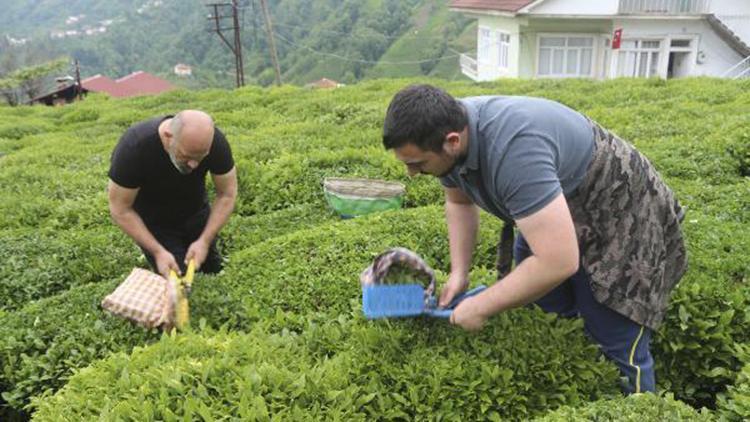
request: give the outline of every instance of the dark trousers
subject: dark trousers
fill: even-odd
[[[556,313],[564,317],[583,317],[585,331],[592,340],[599,345],[605,356],[615,363],[627,381],[622,382],[623,392],[627,394],[651,391],[655,391],[654,364],[650,349],[651,330],[610,309],[596,301],[590,287],[590,277],[581,265],[579,271],[546,295],[535,302],[546,312]],[[524,238],[519,234],[516,239],[514,247],[515,260],[517,264],[530,255],[531,251]]]
[[[187,251],[189,247],[200,235],[204,229],[208,220],[210,213],[210,207],[206,207],[197,213],[184,221],[177,224],[162,225],[148,222],[144,222],[149,230],[159,243],[171,253],[172,253],[181,269],[184,275],[187,266],[184,262]],[[200,268],[200,272],[211,274],[220,272],[222,265],[222,260],[217,248],[218,235],[211,243],[206,259]],[[158,270],[153,256],[143,248],[141,249],[153,270]]]

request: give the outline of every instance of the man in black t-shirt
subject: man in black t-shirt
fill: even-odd
[[[110,212],[113,219],[141,248],[153,269],[166,277],[171,269],[181,273],[190,259],[195,259],[196,268],[207,273],[215,273],[221,270],[221,258],[216,247],[216,236],[229,217],[234,207],[237,194],[236,172],[230,147],[225,137],[214,125],[211,117],[202,111],[186,110],[174,116],[163,116],[136,123],[125,132],[112,153],[108,187]],[[208,203],[205,185],[205,174],[210,170],[216,193],[212,208]]]

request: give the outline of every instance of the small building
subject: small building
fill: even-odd
[[[74,82],[62,84],[52,91],[29,100],[28,104],[32,105],[37,104],[42,104],[50,106],[65,105],[73,102],[80,96],[85,95],[88,91],[82,88],[79,93],[78,85]]]
[[[318,80],[307,84],[306,83],[305,88],[329,89],[341,87],[345,85],[333,80],[325,78],[322,78]]]
[[[692,76],[737,77],[750,76],[750,2],[746,0],[605,0],[591,1],[569,0],[450,0],[449,8],[478,21],[476,52],[461,55],[460,64],[463,74],[476,81],[486,81],[505,77],[516,78],[567,78],[572,77],[602,79],[625,77],[645,77],[676,78]]]
[[[174,74],[178,76],[185,77],[191,76],[192,74],[192,70],[191,66],[182,63],[178,63],[178,64],[174,66]]]

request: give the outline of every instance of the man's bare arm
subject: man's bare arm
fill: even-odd
[[[454,314],[454,322],[469,329],[478,329],[489,316],[530,303],[540,298],[576,272],[579,265],[579,251],[573,222],[564,196],[561,194],[549,204],[534,214],[516,221],[517,226],[531,248],[532,255],[527,258],[508,275],[481,294],[461,303]]]
[[[479,221],[479,211],[470,198],[459,189],[455,188],[444,188],[446,198],[445,211],[449,240],[451,267],[451,273],[448,281],[440,296],[439,304],[443,306],[449,303],[455,295],[459,293],[467,287],[468,277],[471,266],[472,258],[477,236]]]
[[[222,175],[212,175],[216,191],[216,195],[208,221],[200,237],[204,241],[208,244],[212,242],[220,230],[227,222],[234,208],[237,196],[237,187],[236,168],[232,168],[230,171]]]
[[[169,269],[173,269],[179,272],[179,268],[176,263],[173,256],[160,244],[144,224],[141,218],[133,208],[134,202],[139,189],[130,189],[119,185],[110,179],[108,186],[109,207],[111,217],[118,226],[140,246],[147,250],[154,258],[157,263],[158,270],[164,277],[168,276]]]

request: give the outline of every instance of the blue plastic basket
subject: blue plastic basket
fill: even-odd
[[[443,308],[438,308],[436,299],[433,295],[425,300],[425,291],[422,285],[416,284],[396,284],[392,285],[380,284],[363,286],[363,311],[366,318],[371,319],[403,317],[426,316],[442,318],[449,318],[454,309],[460,302],[468,297],[473,296],[485,290],[486,286],[479,286],[455,297],[449,305]]]

